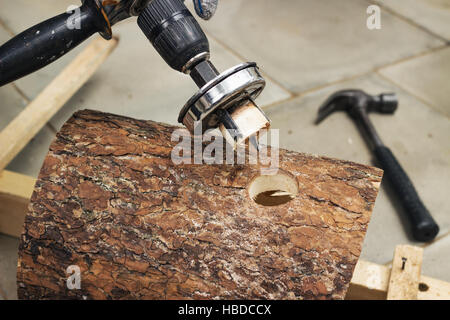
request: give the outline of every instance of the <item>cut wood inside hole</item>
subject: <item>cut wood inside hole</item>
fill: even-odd
[[[275,206],[287,203],[297,196],[298,192],[298,185],[296,179],[284,173],[279,173],[275,175],[262,175],[255,178],[250,184],[248,189],[250,197],[257,203],[264,206]]]

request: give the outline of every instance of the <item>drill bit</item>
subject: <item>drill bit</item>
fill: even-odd
[[[237,144],[239,140],[243,137],[237,125],[231,116],[227,111],[223,109],[219,109],[218,111],[217,109],[217,115],[222,123],[228,131],[229,133],[233,138],[235,143]]]
[[[218,116],[221,122],[228,131],[229,135],[233,137],[235,145],[241,142],[243,142],[244,137],[233,118],[232,117],[229,112],[223,109],[219,109],[217,112],[217,116]],[[248,139],[250,144],[254,147],[256,151],[259,151],[259,146],[257,138],[257,133],[256,133],[248,137]]]
[[[249,140],[250,144],[259,152],[259,143],[258,143],[256,134],[251,136],[250,135]]]

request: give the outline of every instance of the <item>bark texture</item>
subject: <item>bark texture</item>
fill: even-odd
[[[143,121],[88,110],[77,113],[64,125],[51,146],[40,173],[27,214],[19,250],[18,275],[18,294],[20,299],[213,299],[343,299],[357,261],[381,180],[382,170],[345,161],[280,150],[280,169],[295,177],[299,186],[299,193],[292,201],[279,206],[267,207],[256,204],[248,195],[247,187],[252,178],[261,174],[258,165],[174,165],[169,155],[176,142],[171,142],[171,133],[176,127],[150,121]],[[66,283],[69,276],[65,269],[75,264],[81,269],[81,289],[68,290]]]

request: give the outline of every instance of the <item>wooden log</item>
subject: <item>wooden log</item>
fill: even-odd
[[[0,175],[0,233],[4,233],[16,237],[20,237],[20,235],[30,197],[33,191],[36,179],[5,170]],[[353,276],[348,290],[345,299],[352,300],[386,300],[391,270],[388,266],[377,264],[359,259],[354,270]],[[450,283],[437,279],[421,275],[417,300],[450,300]]]
[[[28,204],[36,181],[34,178],[4,170],[0,175],[0,218],[0,233],[4,233],[16,237],[20,237],[20,233],[22,228]],[[359,259],[354,270],[352,279],[348,290],[345,299],[350,300],[386,300],[391,270],[388,266],[377,264]],[[417,300],[450,300],[450,283],[437,279],[421,275]]]
[[[359,256],[382,176],[380,169],[338,160],[279,150],[279,173],[274,180],[261,175],[261,165],[216,165],[174,164],[170,155],[177,142],[170,141],[175,127],[150,121],[143,121],[91,111],[77,112],[64,126],[51,146],[40,173],[31,201],[20,243],[18,269],[18,296],[22,299],[70,298],[85,299],[216,299],[343,299]],[[255,203],[258,194],[279,190],[289,194],[289,202],[275,206],[266,206]],[[80,269],[81,289],[68,289],[67,282],[70,275],[66,272],[71,265]]]

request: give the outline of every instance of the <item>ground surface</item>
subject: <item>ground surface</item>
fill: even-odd
[[[450,187],[450,2],[446,0],[350,0],[344,1],[322,0],[227,0],[222,1],[216,17],[209,22],[202,23],[210,39],[213,62],[222,70],[246,60],[257,61],[268,81],[267,89],[258,101],[271,118],[273,128],[281,128],[280,142],[282,147],[298,151],[313,153],[369,164],[373,164],[371,155],[351,120],[344,114],[335,114],[317,128],[313,123],[319,105],[333,91],[344,88],[360,88],[373,94],[389,91],[397,92],[400,99],[399,111],[393,116],[372,115],[373,120],[381,136],[392,149],[410,175],[427,206],[441,226],[441,232],[434,242],[426,245],[415,243],[405,233],[389,189],[384,185],[378,198],[361,258],[382,264],[390,264],[396,244],[411,243],[425,247],[424,274],[450,281],[450,209],[447,198]],[[196,89],[191,80],[169,69],[149,44],[137,26],[133,18],[114,27],[121,40],[118,48],[92,78],[48,124],[10,165],[7,169],[36,176],[56,130],[77,110],[87,108],[175,124],[180,108]],[[77,0],[43,0],[36,2],[25,0],[0,0],[0,44],[31,25],[65,10],[71,4],[79,4]],[[49,67],[0,89],[0,130],[24,108],[78,52],[80,48]],[[15,269],[18,240],[0,235],[0,298],[15,298]],[[382,7],[382,29],[370,31],[366,28],[367,6],[375,3]]]

